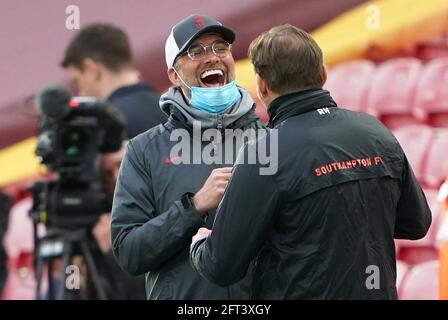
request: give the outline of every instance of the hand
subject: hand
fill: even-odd
[[[193,245],[198,241],[203,239],[207,237],[211,234],[212,230],[205,228],[200,228],[197,232],[192,238],[192,242],[191,245]]]
[[[91,231],[100,249],[104,254],[108,253],[112,248],[110,227],[111,221],[111,213],[102,214],[98,221]]]
[[[199,214],[204,215],[208,211],[217,208],[222,198],[230,177],[232,173],[232,167],[226,167],[213,170],[210,175],[205,182],[203,186],[195,195],[192,199],[194,205],[196,210]]]

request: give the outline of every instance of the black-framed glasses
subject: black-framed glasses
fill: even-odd
[[[231,44],[230,44],[223,40],[215,40],[211,45],[205,46],[198,44],[193,44],[187,49],[186,53],[190,59],[195,61],[203,59],[207,53],[207,48],[211,48],[213,53],[218,57],[223,58],[227,56],[231,51]]]

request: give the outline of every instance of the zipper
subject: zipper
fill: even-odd
[[[221,131],[223,127],[223,115],[217,115],[217,129]]]
[[[221,144],[223,139],[222,133],[223,135],[223,129],[224,115],[219,115],[218,113],[216,120],[217,118],[217,130],[220,132],[221,136]],[[213,141],[213,145],[212,154],[214,157],[217,151],[218,145],[217,146],[217,141]]]

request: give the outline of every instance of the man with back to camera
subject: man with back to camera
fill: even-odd
[[[210,211],[220,203],[212,231],[202,227],[193,238],[190,254],[192,266],[206,279],[223,286],[236,282],[244,275],[251,259],[256,259],[251,289],[254,299],[397,299],[394,238],[417,239],[424,237],[431,223],[431,213],[424,195],[397,140],[377,119],[369,115],[338,108],[328,91],[322,89],[326,76],[321,49],[308,33],[290,25],[281,25],[263,33],[250,44],[249,53],[256,74],[257,94],[268,110],[271,130],[266,137],[246,146],[239,155],[238,159],[265,143],[275,131],[278,135],[278,164],[277,171],[267,175],[260,174],[260,164],[248,164],[237,162],[221,203],[218,198],[213,206],[201,208]]]
[[[158,107],[159,95],[145,82],[140,81],[139,72],[135,67],[129,40],[124,31],[114,25],[97,23],[88,25],[81,29],[72,40],[66,50],[61,66],[66,69],[75,81],[79,95],[96,97],[105,101],[120,110],[126,120],[126,132],[127,138],[132,138],[165,121],[166,118]],[[96,257],[102,261],[102,274],[107,293],[108,299],[145,299],[144,277],[132,278],[120,270],[116,263],[111,250],[110,222],[111,218],[111,213],[104,213],[99,219],[92,232],[103,254]],[[102,156],[103,162],[117,158],[120,152]],[[109,197],[114,194],[108,182],[105,187]]]
[[[244,299],[250,296],[241,283],[224,288],[210,283],[194,271],[189,262],[189,244],[191,238],[201,225],[211,227],[214,211],[206,212],[201,208],[209,206],[209,202],[221,197],[227,184],[236,154],[231,155],[221,147],[227,142],[234,150],[239,146],[227,135],[235,131],[239,137],[248,131],[265,130],[253,111],[255,106],[247,91],[235,85],[235,64],[231,51],[231,45],[235,38],[234,32],[214,19],[206,16],[192,15],[178,22],[172,29],[166,43],[165,51],[168,77],[173,85],[160,99],[161,109],[170,116],[168,122],[130,140],[120,171],[114,197],[111,227],[114,253],[122,268],[132,274],[146,273],[146,290],[148,299]],[[182,150],[180,157],[173,156],[172,152],[178,144],[179,136],[187,143],[188,150]],[[204,161],[201,155],[207,153],[216,155],[220,161],[212,162]],[[222,141],[204,139],[206,133],[222,134]]]

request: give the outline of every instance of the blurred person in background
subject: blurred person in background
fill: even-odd
[[[134,275],[146,273],[146,290],[148,299],[247,299],[250,295],[242,282],[225,288],[210,283],[194,271],[189,262],[189,243],[192,235],[202,226],[211,226],[215,211],[205,212],[200,208],[207,206],[207,202],[221,196],[230,176],[230,166],[235,161],[236,151],[230,155],[229,163],[221,161],[206,163],[201,156],[202,152],[211,151],[222,160],[228,158],[227,144],[224,152],[223,147],[226,140],[234,150],[237,146],[236,139],[222,136],[222,141],[205,141],[194,137],[205,132],[224,133],[224,129],[234,129],[240,139],[246,131],[265,130],[254,112],[255,105],[248,92],[235,84],[235,64],[231,51],[231,45],[235,38],[234,32],[211,17],[192,15],[177,23],[172,29],[165,46],[167,73],[172,85],[168,92],[161,97],[160,104],[162,109],[169,117],[169,121],[129,141],[119,175],[113,203],[111,227],[114,253],[123,269]],[[185,163],[176,163],[178,157],[172,157],[171,152],[179,141],[170,137],[181,133],[182,142],[193,145],[192,153],[183,150],[180,158],[187,159]],[[192,155],[201,161],[190,162]],[[199,152],[194,154],[197,145]]]
[[[394,238],[419,239],[425,236],[431,224],[431,213],[424,194],[401,147],[390,131],[373,116],[338,108],[328,91],[322,89],[326,76],[321,49],[309,34],[291,25],[281,25],[263,33],[251,43],[248,53],[256,74],[257,94],[269,111],[271,132],[267,135],[278,134],[278,170],[270,175],[260,175],[261,162],[254,164],[236,163],[223,199],[217,198],[213,206],[203,208],[208,211],[219,206],[212,230],[203,228],[193,237],[190,254],[192,265],[205,279],[224,286],[239,281],[244,275],[251,261],[256,261],[252,284],[252,294],[254,299],[397,299],[396,280],[396,263]],[[253,144],[246,145],[239,156],[259,147],[271,139],[264,137]]]
[[[126,121],[126,128],[127,138],[132,138],[165,121],[166,117],[159,109],[159,95],[147,84],[141,81],[139,73],[135,67],[129,39],[123,30],[110,24],[91,24],[81,29],[72,40],[65,52],[61,66],[67,70],[74,81],[78,90],[78,94],[82,96],[91,96],[104,100],[120,110]],[[111,252],[111,242],[110,229],[111,213],[104,213],[99,219],[92,232],[102,253],[97,255],[98,263],[106,288],[108,299],[144,299],[144,276],[130,277],[119,268]],[[123,156],[124,150],[114,153],[102,155],[100,173],[111,205],[117,172]]]
[[[80,29],[67,48],[61,66],[67,70],[75,82],[79,95],[95,97],[106,101],[120,110],[125,117],[127,137],[129,139],[165,121],[167,117],[159,110],[159,95],[145,82],[140,81],[140,75],[134,64],[129,40],[124,31],[112,25],[106,24],[92,24]]]

